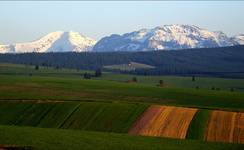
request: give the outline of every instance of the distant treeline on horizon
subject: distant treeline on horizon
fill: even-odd
[[[132,73],[144,75],[153,75],[176,74],[210,74],[233,73],[244,73],[244,46],[233,46],[231,47],[210,48],[192,49],[181,50],[161,51],[135,52],[106,52],[102,53],[90,52],[74,53],[76,52],[58,53],[33,53],[11,54],[0,54],[0,62],[5,63],[11,63],[33,65],[37,65],[50,67],[63,68],[69,68],[87,70],[94,70],[99,68],[103,68],[103,66],[110,65],[127,64],[131,62],[135,62],[153,66],[156,68],[150,69],[137,69],[125,73]]]

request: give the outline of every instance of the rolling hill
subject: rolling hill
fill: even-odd
[[[0,64],[0,148],[33,149],[114,149],[120,148],[121,149],[176,149],[243,149],[243,119],[243,111],[244,105],[243,101],[244,93],[239,91],[215,90],[210,90],[199,88],[192,88],[172,86],[159,86],[142,82],[143,77],[133,84],[116,80],[108,82],[108,78],[113,79],[124,77],[113,74],[105,78],[100,77],[89,79],[85,79],[80,75],[86,71],[63,69],[57,69],[50,67],[40,67],[37,71],[34,66],[7,64]],[[205,78],[203,82],[215,83],[222,88],[227,83],[225,79],[209,78]],[[172,80],[183,83],[192,82],[191,78],[186,78],[187,82],[183,82],[182,77],[172,77]],[[243,79],[229,79],[232,84],[235,81],[234,85],[242,84]],[[201,80],[199,76],[195,82],[201,86],[204,84],[196,81]],[[148,81],[154,78],[147,75]],[[155,79],[164,78],[162,76]],[[167,79],[165,83],[169,83]],[[31,76],[29,72],[33,73]]]

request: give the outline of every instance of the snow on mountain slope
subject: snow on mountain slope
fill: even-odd
[[[161,50],[173,50],[178,49],[199,48],[222,47],[227,46],[231,46],[235,45],[244,44],[244,35],[235,36],[231,38],[226,36],[223,32],[217,31],[212,32],[202,28],[192,25],[180,25],[177,24],[173,25],[167,25],[161,26],[151,29],[143,29],[121,35],[113,34],[109,36],[103,38],[97,42],[94,40],[86,37],[77,32],[65,32],[59,31],[50,33],[36,41],[24,43],[20,43],[8,45],[0,45],[0,53],[15,53],[38,52],[76,52],[93,51],[97,52],[114,51],[138,51]]]
[[[25,43],[19,43],[11,45],[0,45],[0,53],[16,53],[37,52],[66,52],[70,51],[77,52],[90,51],[94,45],[95,45],[96,41],[92,39],[86,37],[77,32],[71,32],[73,31],[67,32],[58,31],[56,32],[52,32],[36,41]]]
[[[244,45],[244,34],[239,34],[241,35],[234,36],[232,39],[236,42],[238,43],[236,44]]]
[[[230,46],[234,45],[233,40],[229,38],[222,32],[212,32],[205,29],[200,28],[196,26],[184,25],[166,25],[158,27],[151,29],[142,29],[138,31],[133,32],[120,35],[113,34],[113,35],[103,38],[94,46],[93,51],[99,51],[97,52],[106,51],[137,51],[158,50],[178,49],[193,48],[206,48],[211,47]]]

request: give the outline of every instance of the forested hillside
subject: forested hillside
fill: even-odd
[[[131,62],[135,62],[153,66],[156,68],[147,70],[140,69],[134,70],[133,73],[144,74],[180,74],[203,73],[207,74],[222,73],[239,73],[244,72],[244,46],[234,46],[232,47],[197,49],[177,50],[165,51],[136,52],[115,52],[97,53],[93,52],[75,53],[70,52],[64,53],[36,53],[14,54],[0,54],[0,62],[27,64],[46,66],[52,66],[58,68],[70,68],[92,70],[108,65],[127,64]]]

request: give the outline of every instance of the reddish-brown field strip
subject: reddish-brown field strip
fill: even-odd
[[[130,134],[132,134],[150,136],[155,136],[166,137],[181,138],[181,139],[185,138],[190,123],[193,117],[197,110],[198,109],[187,108],[177,107],[173,107],[163,106],[153,105],[146,110],[141,117],[137,120],[133,126],[129,131]]]
[[[210,116],[210,118],[208,124],[207,130],[205,134],[205,139],[208,141],[230,142],[240,143],[244,143],[244,113],[231,112],[223,111],[213,111]]]
[[[233,142],[238,143],[242,143],[243,145],[244,141],[244,113],[238,113],[236,116],[235,127],[234,131]]]
[[[148,125],[149,120],[154,120],[154,118],[160,114],[164,108],[165,107],[154,105],[152,106],[150,106],[140,117],[134,124],[132,128],[129,131],[130,134],[139,134],[143,129],[144,128]]]

